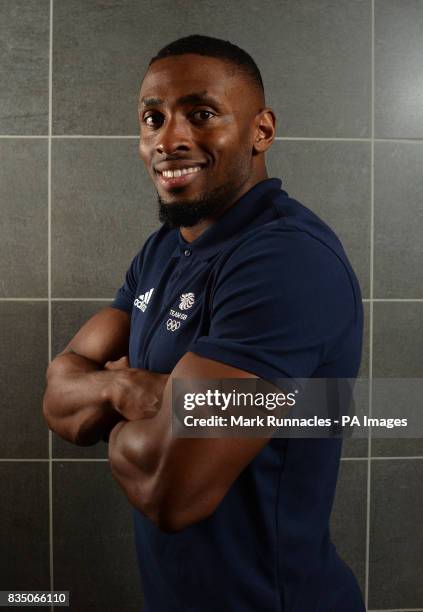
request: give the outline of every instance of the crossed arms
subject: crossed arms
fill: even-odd
[[[86,322],[62,352],[52,361],[47,370],[43,414],[49,428],[68,441],[80,445],[94,445],[102,439],[109,441],[108,452],[112,474],[132,505],[155,522],[160,529],[167,532],[178,531],[208,517],[213,513],[235,479],[267,442],[269,438],[171,438],[171,400],[172,378],[257,378],[252,373],[188,352],[180,360],[170,374],[162,374],[129,367],[127,359],[131,317],[124,311],[109,307],[97,313]]]

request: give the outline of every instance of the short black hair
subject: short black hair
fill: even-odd
[[[260,71],[252,57],[246,51],[226,40],[203,35],[194,34],[175,40],[164,47],[149,61],[149,66],[156,61],[170,56],[181,55],[190,53],[199,55],[219,58],[234,66],[264,95],[264,87]]]

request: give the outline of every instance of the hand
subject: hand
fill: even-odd
[[[117,370],[112,377],[107,389],[107,398],[114,408],[128,420],[134,420],[150,418],[154,417],[160,409],[161,405],[164,388],[169,375],[152,372],[146,370],[126,367],[122,366],[125,358],[119,360],[114,362],[106,362],[110,364],[106,369],[113,370]]]
[[[130,368],[129,360],[128,359],[128,355],[127,357],[126,355],[115,361],[107,361],[104,365],[104,369],[109,370],[115,370],[126,369]]]

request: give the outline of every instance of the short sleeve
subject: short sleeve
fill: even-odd
[[[138,282],[141,273],[143,249],[133,258],[133,259],[126,273],[124,283],[116,292],[113,302],[111,303],[111,307],[123,310],[131,314],[137,288]]]
[[[348,273],[343,263],[331,249],[305,232],[297,231],[285,231],[275,228],[264,232],[240,245],[229,255],[219,271],[211,298],[211,317],[209,333],[198,338],[188,349],[194,353],[250,372],[263,379],[310,377],[332,348],[338,344],[355,320],[355,305],[354,294]]]

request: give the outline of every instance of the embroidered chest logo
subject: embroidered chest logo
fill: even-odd
[[[195,301],[195,297],[194,293],[190,292],[189,293],[185,293],[181,295],[180,300],[179,309],[184,310],[186,310],[192,307]]]
[[[166,322],[166,326],[168,331],[176,332],[175,331],[180,328],[181,322],[169,318]]]
[[[143,312],[145,312],[154,290],[154,288],[152,288],[144,294],[140,294],[139,297],[134,300],[134,305],[138,308]]]
[[[181,312],[178,310],[170,309],[169,314],[174,318],[169,318],[166,322],[166,327],[168,331],[174,332],[178,330],[181,326],[182,321],[184,321],[188,318],[188,314]],[[194,304],[195,300],[195,296],[193,292],[189,292],[181,294],[180,298],[180,302],[178,308],[181,310],[187,310],[191,308]]]

